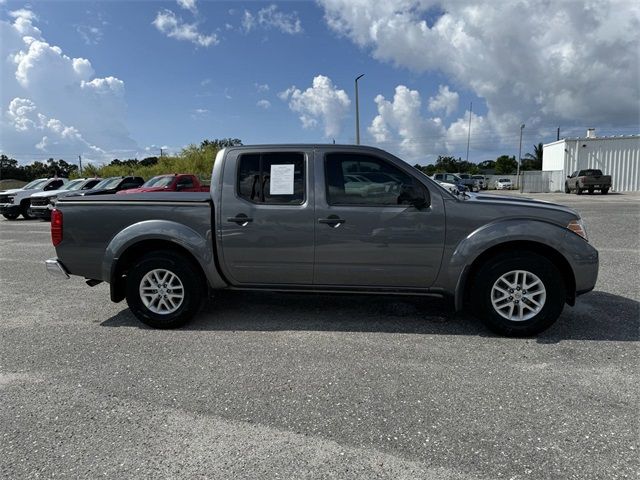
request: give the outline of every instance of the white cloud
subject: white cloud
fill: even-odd
[[[268,84],[264,84],[254,83],[255,89],[256,87],[257,92],[262,93],[267,92],[271,89],[270,88]]]
[[[269,100],[263,99],[261,100],[259,100],[256,105],[260,108],[267,109],[268,109],[271,107],[271,103]]]
[[[196,0],[177,0],[177,4],[182,8],[190,11],[195,14],[197,13],[197,9]]]
[[[392,101],[387,100],[380,94],[374,99],[377,105],[378,113],[368,130],[378,144],[391,150],[397,150],[396,145],[402,153],[413,158],[419,156],[422,152],[444,150],[444,138],[446,134],[446,129],[439,118],[424,118],[421,114],[422,103],[420,93],[415,90],[411,90],[405,86],[398,85]]]
[[[313,80],[312,86],[303,91],[293,86],[277,95],[283,100],[287,101],[290,109],[298,114],[304,128],[314,128],[321,122],[326,137],[334,137],[339,134],[342,121],[347,114],[351,102],[346,92],[335,87],[330,78],[319,74]]]
[[[357,45],[369,49],[375,58],[417,72],[438,71],[486,101],[488,123],[504,138],[511,137],[521,122],[527,123],[528,130],[566,123],[620,126],[638,124],[638,101],[640,97],[640,44],[638,35],[628,33],[640,29],[640,3],[603,0],[594,5],[588,2],[549,2],[545,0],[531,0],[516,2],[489,2],[477,0],[454,0],[439,2],[428,0],[403,0],[380,2],[365,0],[319,0],[324,9],[327,23],[336,32],[349,38]],[[453,113],[436,96],[432,105],[435,110],[443,107],[448,114]]]
[[[76,25],[76,30],[87,46],[88,45],[95,45],[99,43],[102,39],[103,35],[102,29],[98,27],[85,25]]]
[[[207,35],[200,32],[196,23],[186,23],[172,11],[167,9],[163,9],[157,13],[156,17],[152,23],[159,31],[170,37],[178,40],[189,41],[199,46],[207,47],[220,43],[214,33]]]
[[[429,98],[429,111],[436,113],[442,111],[448,116],[452,114],[458,108],[459,97],[458,93],[450,90],[448,86],[439,85],[439,90],[437,95]]]
[[[274,4],[261,9],[255,14],[247,10],[244,11],[242,22],[242,28],[246,33],[259,26],[266,29],[276,29],[284,33],[293,35],[302,33],[303,31],[300,20],[296,12],[288,13],[280,11],[276,5]]]
[[[37,150],[47,153],[78,155],[83,154],[102,160],[106,160],[106,153],[118,149],[135,150],[137,146],[130,136],[125,124],[126,110],[124,82],[114,77],[96,78],[90,60],[82,58],[73,58],[65,55],[60,47],[49,44],[43,37],[41,31],[32,24],[37,17],[28,10],[24,9],[11,12],[14,22],[0,21],[0,42],[3,51],[0,96],[1,105],[0,120],[1,131],[0,149],[7,152],[33,153]]]
[[[420,93],[403,85],[397,85],[392,101],[379,94],[375,99],[378,114],[367,129],[375,143],[386,149],[397,152],[409,160],[423,160],[430,159],[437,155],[465,151],[467,142],[469,127],[469,111],[448,125],[438,116],[425,116],[422,111],[422,102]],[[484,116],[471,114],[471,145],[474,152],[491,150],[496,147],[491,124]],[[442,93],[445,89],[441,86],[438,92]],[[438,96],[430,98],[430,102]]]

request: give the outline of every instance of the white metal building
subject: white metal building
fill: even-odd
[[[558,172],[558,178],[561,170],[563,180],[568,175],[577,170],[592,168],[600,169],[606,175],[612,175],[612,191],[640,191],[640,135],[597,137],[594,129],[589,129],[585,138],[566,138],[543,146],[543,161],[542,170]]]

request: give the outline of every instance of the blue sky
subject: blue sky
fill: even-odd
[[[523,2],[519,7],[471,2],[437,2],[421,0],[381,4],[359,0],[323,0],[316,2],[222,2],[182,0],[167,2],[143,1],[60,2],[0,2],[2,25],[2,151],[24,162],[50,157],[73,158],[80,154],[99,163],[113,158],[142,157],[158,153],[161,146],[173,151],[206,138],[237,137],[245,143],[322,142],[354,143],[354,76],[365,73],[360,82],[361,135],[363,143],[381,146],[412,162],[429,163],[437,154],[466,155],[469,102],[473,101],[470,160],[481,161],[503,153],[517,154],[519,125],[525,122],[523,154],[535,143],[555,140],[555,127],[561,125],[565,134],[579,134],[592,125],[602,134],[638,134],[638,38],[618,33],[622,22],[639,21],[638,7],[630,2],[617,2],[618,13],[605,8],[595,13],[578,2],[562,3],[551,11],[547,2]],[[585,58],[597,63],[585,72],[581,65]],[[530,21],[529,36],[521,38]],[[558,15],[564,9],[574,17]],[[583,45],[587,34],[591,46]]]

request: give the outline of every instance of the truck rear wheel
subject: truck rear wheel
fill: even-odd
[[[2,215],[8,220],[15,220],[18,218],[19,214],[15,214],[11,213],[12,214],[6,213]]]
[[[504,336],[530,336],[542,332],[555,322],[563,310],[566,297],[562,274],[552,262],[544,256],[531,252],[503,254],[492,258],[483,265],[477,273],[473,298],[473,305],[480,317],[491,330]]]
[[[180,327],[189,321],[199,310],[202,304],[204,288],[204,281],[200,271],[188,257],[176,252],[164,250],[149,253],[140,259],[127,273],[126,297],[129,307],[136,317],[151,327],[164,329]]]
[[[567,183],[565,183],[564,192],[567,194],[571,193],[571,189],[569,187]]]
[[[604,195],[608,194],[609,188],[604,188],[601,190],[601,194]]]

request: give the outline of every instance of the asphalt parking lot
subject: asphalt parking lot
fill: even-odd
[[[47,222],[0,220],[0,478],[278,478],[575,479],[636,477],[639,465],[638,385],[640,306],[640,194],[582,195],[529,195],[570,205],[584,216],[591,242],[601,251],[601,269],[596,289],[565,310],[556,325],[535,339],[496,338],[469,315],[455,315],[443,301],[389,297],[232,293],[214,299],[192,325],[177,331],[150,330],[138,322],[123,304],[110,303],[106,284],[89,289],[79,277],[63,282],[46,275],[42,261],[54,255]]]

